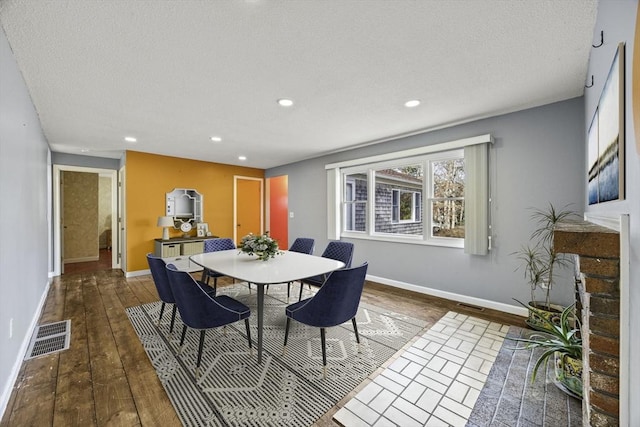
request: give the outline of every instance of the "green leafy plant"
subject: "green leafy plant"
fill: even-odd
[[[521,263],[517,270],[522,269],[524,276],[531,288],[531,303],[536,306],[535,292],[540,288],[545,290],[545,303],[547,307],[551,307],[550,294],[554,284],[557,267],[567,267],[571,265],[571,258],[555,251],[553,241],[553,234],[558,223],[573,218],[578,218],[577,214],[566,206],[558,211],[550,202],[548,208],[544,210],[540,209],[533,209],[530,220],[535,221],[536,227],[530,236],[530,242],[522,246],[520,250],[513,253]]]
[[[538,370],[544,363],[545,369],[550,357],[554,356],[556,353],[565,354],[575,359],[581,360],[582,356],[582,349],[581,326],[579,321],[575,316],[575,304],[565,308],[560,315],[560,323],[556,324],[545,318],[542,320],[547,323],[545,326],[545,332],[537,332],[533,333],[526,338],[507,338],[513,341],[525,343],[525,347],[517,348],[518,349],[526,349],[543,348],[544,352],[538,358],[533,368],[531,381],[534,381]],[[528,306],[517,300],[516,301],[520,304],[530,309]]]
[[[254,235],[251,233],[243,237],[240,244],[240,251],[252,256],[256,255],[260,260],[265,261],[278,255],[284,253],[279,250],[277,241],[269,236],[268,232],[263,235]]]

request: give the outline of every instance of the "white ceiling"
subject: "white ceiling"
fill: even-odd
[[[267,168],[377,141],[549,103],[582,95],[591,47],[598,0],[476,0],[454,1],[416,0],[326,0],[302,1],[262,0],[170,1],[0,0],[0,20],[33,99],[52,151],[119,158],[124,149],[261,168]],[[291,98],[296,103],[287,109],[276,104],[278,98]],[[405,101],[418,98],[423,103],[415,108],[404,108]],[[124,143],[124,136],[136,136],[135,144]],[[222,142],[214,143],[208,138],[220,135]],[[248,156],[244,162],[238,160],[239,154]]]

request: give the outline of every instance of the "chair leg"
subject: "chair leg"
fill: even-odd
[[[177,307],[178,306],[174,303],[172,311],[172,316],[170,326],[170,335],[173,331]]]
[[[214,284],[213,289],[214,289],[213,296],[215,297],[217,293],[217,277],[214,277],[213,280],[214,280]]]
[[[165,307],[165,302],[163,301],[161,305],[160,313],[157,322],[157,326],[159,326],[160,325],[163,314]]]
[[[286,355],[286,346],[287,344],[289,331],[291,318],[287,317],[286,322],[285,333],[283,351],[283,356]]]
[[[247,317],[245,320],[245,324],[248,342],[251,356],[253,356],[253,351],[251,337],[250,329],[249,320]]]
[[[288,282],[287,287],[287,301],[289,300],[290,296],[290,291],[292,282]]]
[[[178,354],[181,354],[185,337],[186,335],[187,330],[187,326],[183,324],[183,328],[180,341],[179,349]]]
[[[352,322],[354,330],[356,336],[356,340],[358,345],[358,351],[360,354],[361,350],[360,347],[360,342],[359,335],[358,331],[355,316],[353,319],[352,317]]]
[[[300,282],[300,288],[299,301],[300,301],[302,296],[304,284],[303,282]],[[313,289],[312,288],[311,284],[308,283],[309,290]]]
[[[202,352],[205,337],[206,331],[207,330],[201,330],[199,342],[199,345],[197,359],[196,368],[199,368],[201,362]]]
[[[323,365],[323,379],[327,378],[326,377],[326,364],[327,366],[326,357],[326,332],[325,328],[320,328],[321,338],[322,353]]]
[[[206,330],[201,330],[200,332],[200,336],[198,350],[196,366],[195,371],[195,378],[198,379],[200,378],[200,366],[202,354],[202,352]]]
[[[209,281],[209,277],[210,277],[207,269],[204,269],[202,274],[201,281],[202,282],[207,285],[208,285]]]

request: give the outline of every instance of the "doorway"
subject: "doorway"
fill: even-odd
[[[66,266],[77,264],[85,264],[71,267],[69,271],[81,270],[98,269],[106,263],[110,263],[111,268],[120,268],[118,256],[119,247],[116,227],[118,186],[117,179],[117,171],[113,170],[59,165],[53,165],[54,242],[53,275],[59,275],[65,272],[64,266],[65,250],[65,202],[72,194],[65,194],[63,186],[64,180],[64,173],[68,172],[81,173],[88,173],[95,178],[97,183],[101,178],[109,183],[109,189],[107,197],[110,201],[110,210],[103,218],[96,217],[96,235],[97,237],[98,221],[102,221],[102,234],[103,246],[111,246],[112,250],[102,254],[98,251],[84,259],[82,255],[78,256],[72,261],[78,261]],[[77,217],[66,224],[69,226],[80,229],[83,222],[82,217]],[[87,199],[97,199],[97,194]],[[98,246],[97,238],[94,245]],[[73,176],[69,174],[67,178]],[[82,176],[76,176],[75,179]],[[77,256],[72,254],[71,257]]]
[[[263,222],[264,202],[263,194],[264,190],[264,180],[260,178],[238,176],[234,176],[234,241],[238,244],[240,239],[244,236],[250,233],[257,234],[264,234]]]

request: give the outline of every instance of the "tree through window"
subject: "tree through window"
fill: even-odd
[[[462,158],[452,158],[441,160],[431,161],[432,181],[430,200],[432,217],[431,231],[431,235],[435,237],[441,237],[464,238],[465,233],[464,194],[464,181],[465,177],[464,168],[464,162]]]

